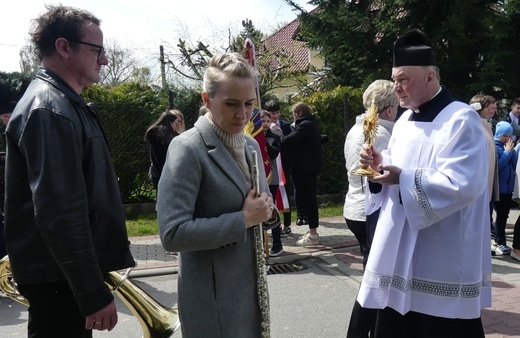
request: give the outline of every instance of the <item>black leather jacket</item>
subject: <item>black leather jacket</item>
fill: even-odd
[[[109,150],[96,111],[91,107],[64,81],[48,69],[40,68],[35,79],[30,85],[14,111],[6,130],[7,151],[6,164],[6,188],[5,217],[7,250],[10,257],[13,275],[18,284],[46,283],[66,279],[71,287],[82,314],[89,315],[101,309],[114,299],[104,282],[103,273],[134,266],[134,261],[130,252],[121,197]]]

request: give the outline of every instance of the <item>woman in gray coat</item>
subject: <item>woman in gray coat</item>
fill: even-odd
[[[157,203],[159,230],[163,246],[168,251],[179,252],[178,304],[183,337],[260,337],[268,331],[268,305],[261,307],[259,297],[267,305],[267,290],[259,291],[257,269],[263,271],[263,264],[257,256],[257,239],[255,226],[274,217],[273,207],[262,164],[258,165],[261,193],[258,197],[252,186],[253,149],[261,156],[259,146],[253,138],[244,135],[243,130],[252,113],[255,97],[254,71],[239,54],[228,53],[213,57],[205,73],[202,97],[209,112],[199,118],[194,127],[174,139],[170,145],[159,184]]]

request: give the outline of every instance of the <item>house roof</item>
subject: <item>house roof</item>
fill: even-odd
[[[308,70],[310,61],[309,58],[309,51],[306,42],[296,40],[297,35],[299,32],[299,20],[295,19],[264,40],[262,43],[262,53],[267,59],[264,65],[269,68],[268,71],[276,71],[283,67],[285,72],[305,72]]]

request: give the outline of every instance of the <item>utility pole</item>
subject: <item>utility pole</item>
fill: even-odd
[[[162,85],[162,89],[165,90],[167,89],[167,85],[166,78],[165,69],[164,52],[163,45],[160,45],[160,61],[161,73]]]

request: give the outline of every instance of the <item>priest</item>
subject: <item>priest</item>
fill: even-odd
[[[449,91],[440,85],[439,69],[436,65],[431,43],[424,33],[416,29],[400,37],[394,45],[392,76],[401,106],[408,109],[396,123],[387,150],[380,153],[372,147],[364,145],[360,157],[360,163],[369,165],[381,174],[370,180],[370,191],[381,211],[370,254],[357,299],[361,307],[378,309],[374,337],[383,338],[484,337],[480,314],[481,308],[491,306],[491,260],[489,250],[490,245],[488,196],[486,179],[488,169],[487,150],[482,133],[479,115],[468,105],[453,98]]]

